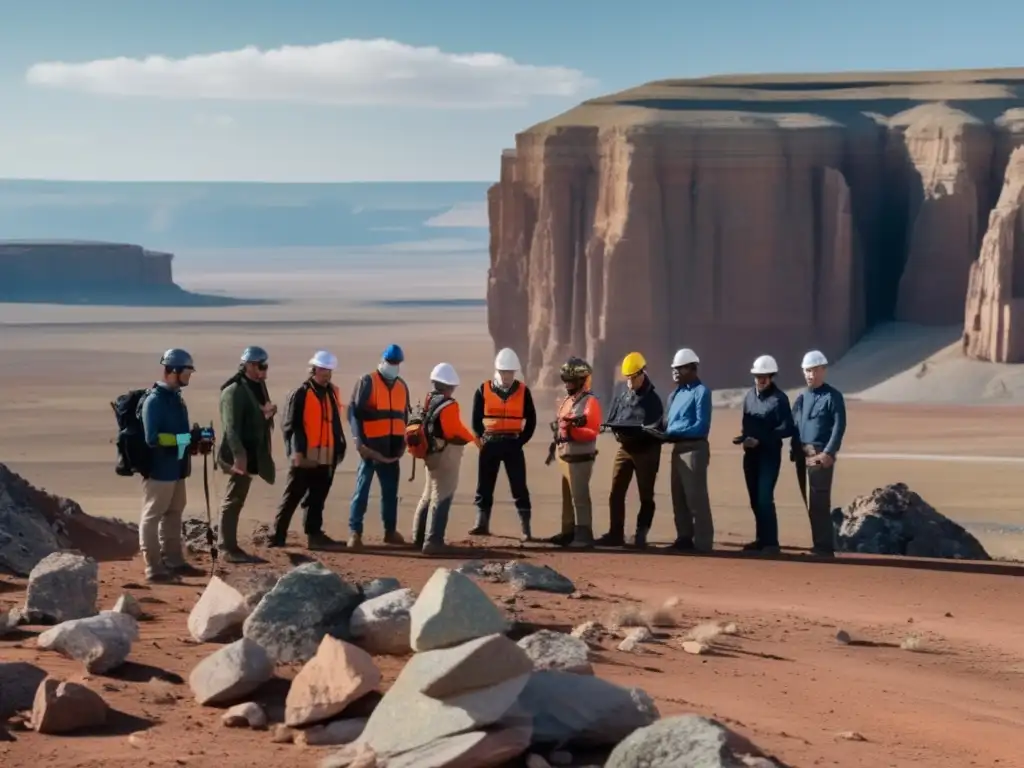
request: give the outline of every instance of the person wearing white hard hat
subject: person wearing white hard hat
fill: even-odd
[[[812,350],[805,354],[801,363],[807,388],[796,396],[793,405],[795,432],[791,445],[791,459],[795,462],[799,486],[808,512],[812,536],[812,555],[833,558],[835,537],[831,516],[831,495],[836,457],[841,447],[847,423],[844,397],[838,390],[825,382],[828,362],[822,351]]]
[[[445,537],[451,505],[458,485],[460,467],[465,445],[472,443],[479,447],[480,442],[462,421],[458,402],[454,398],[454,393],[461,381],[452,364],[442,362],[435,366],[430,374],[431,388],[423,404],[423,425],[430,447],[424,460],[426,471],[425,486],[414,517],[413,526],[413,543],[425,555],[440,555],[446,551]]]
[[[344,459],[347,444],[342,425],[342,408],[338,387],[332,383],[332,375],[338,364],[337,358],[327,350],[316,351],[309,363],[309,376],[305,382],[289,394],[282,429],[287,455],[290,461],[287,481],[274,523],[274,532],[268,546],[285,547],[288,529],[295,510],[305,497],[303,524],[309,549],[332,549],[339,545],[323,532],[323,512],[337,466]]]
[[[751,507],[755,520],[755,539],[743,547],[745,551],[776,555],[779,551],[777,515],[774,494],[781,467],[784,440],[793,436],[794,428],[791,407],[786,393],[775,384],[774,379],[778,371],[777,361],[771,356],[763,355],[754,360],[751,370],[755,384],[746,394],[743,402],[741,434],[733,441],[743,446],[743,471]]]
[[[475,500],[477,511],[476,521],[469,534],[475,536],[490,535],[490,521],[495,487],[500,469],[503,464],[518,515],[523,540],[532,540],[531,523],[531,502],[527,482],[527,472],[524,448],[533,436],[536,428],[537,416],[531,392],[525,383],[516,379],[516,373],[521,370],[519,358],[512,349],[504,348],[497,353],[494,363],[494,376],[475,390],[471,422],[473,431],[481,441],[478,462],[478,477]]]
[[[710,458],[709,436],[712,414],[712,394],[710,389],[700,381],[698,374],[699,358],[692,349],[684,348],[676,352],[672,361],[672,375],[677,387],[669,396],[663,423],[663,432],[666,440],[673,443],[671,463],[671,495],[677,538],[669,548],[675,551],[709,551],[713,548],[714,529],[708,492],[707,471]]]

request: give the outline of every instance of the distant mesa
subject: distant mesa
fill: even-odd
[[[489,328],[496,347],[511,346],[520,352],[530,384],[554,387],[559,365],[568,354],[584,354],[595,366],[597,392],[609,392],[617,362],[632,349],[642,350],[663,378],[673,351],[683,345],[699,350],[703,379],[716,388],[747,384],[751,360],[768,351],[781,360],[783,384],[797,383],[801,353],[815,347],[837,360],[871,328],[890,320],[928,326],[963,326],[963,354],[992,362],[1024,363],[1024,69],[970,71],[727,76],[655,82],[589,101],[517,135],[515,149],[502,152],[500,181],[488,193],[491,242],[488,293]]]
[[[94,304],[130,306],[224,306],[259,303],[263,301],[193,293],[183,289],[172,280],[172,254],[148,250],[138,245],[82,240],[0,240],[0,302],[21,303]]]

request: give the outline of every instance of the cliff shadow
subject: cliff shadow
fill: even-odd
[[[155,288],[151,290],[82,287],[78,286],[46,286],[20,287],[16,285],[6,285],[0,288],[0,303],[27,304],[50,304],[84,306],[155,307],[219,307],[277,305],[279,301],[266,298],[244,298],[225,295],[194,293],[177,287]]]

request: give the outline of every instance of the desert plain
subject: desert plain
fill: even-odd
[[[856,767],[1024,766],[1024,618],[1017,609],[1024,594],[1024,536],[1024,419],[1016,405],[851,401],[848,431],[837,467],[834,506],[888,483],[903,481],[941,512],[968,528],[995,558],[986,564],[842,554],[832,563],[804,559],[810,533],[790,464],[785,466],[776,491],[784,555],[771,559],[744,557],[737,547],[752,538],[753,526],[736,446],[739,410],[718,406],[713,414],[710,490],[716,529],[716,552],[707,556],[669,555],[658,550],[673,539],[667,472],[659,477],[652,551],[561,552],[541,543],[521,546],[506,481],[499,478],[491,538],[470,539],[476,471],[475,454],[467,450],[448,534],[454,557],[435,559],[382,545],[376,487],[366,517],[367,552],[314,553],[316,558],[347,578],[395,577],[417,590],[435,569],[473,559],[523,559],[551,566],[574,580],[582,599],[529,591],[516,600],[517,620],[558,630],[676,599],[664,641],[627,654],[608,641],[594,656],[596,673],[614,682],[644,688],[664,715],[691,712],[717,717],[787,765]],[[64,307],[0,304],[0,460],[38,486],[78,501],[89,514],[138,520],[139,482],[113,474],[115,423],[108,403],[120,393],[155,380],[162,350],[180,345],[192,352],[198,368],[185,394],[193,420],[218,424],[217,394],[246,344],[260,344],[271,352],[269,391],[278,404],[303,378],[311,352],[326,347],[341,359],[335,380],[346,397],[357,377],[372,368],[385,345],[399,342],[407,353],[402,372],[415,396],[424,394],[429,369],[441,360],[454,364],[464,382],[457,393],[467,419],[473,388],[490,376],[494,350],[481,305],[400,305],[383,303],[382,282],[414,287],[387,299],[429,296],[480,298],[483,273],[405,270],[384,280],[370,272],[231,276],[209,269],[182,282],[186,287],[275,297],[280,304],[215,308]],[[141,560],[101,562],[100,602],[107,608],[124,591],[137,597],[148,615],[127,665],[90,681],[117,713],[103,729],[76,736],[45,736],[23,731],[0,743],[1,766],[280,766],[313,765],[331,749],[272,743],[268,733],[223,728],[218,711],[196,704],[181,679],[211,650],[190,640],[185,622],[207,579],[187,579],[182,586],[144,586]],[[556,533],[560,502],[558,470],[543,464],[556,393],[537,393],[541,424],[528,452],[535,536]],[[82,675],[80,664],[33,647],[38,627],[24,627],[0,640],[0,659],[35,663],[54,675]],[[239,532],[243,545],[283,570],[290,554],[248,544],[249,530],[272,519],[284,483],[271,487],[255,481]],[[350,454],[340,468],[325,513],[327,534],[345,539],[356,459]],[[704,655],[687,655],[676,641],[704,622],[736,623],[737,630]],[[604,530],[614,441],[603,435],[593,486],[596,533]],[[422,466],[411,483],[403,460],[400,527],[406,534],[422,487]],[[0,576],[0,609],[23,602],[24,579]],[[205,517],[201,468],[189,482],[188,517]],[[300,512],[292,524],[292,556],[302,554]],[[225,477],[211,475],[214,516]],[[280,691],[270,686],[256,696],[271,708]],[[398,660],[380,661],[386,677],[400,669]],[[483,585],[497,599],[508,593],[505,585]],[[283,472],[283,444],[275,432],[275,455]],[[631,490],[628,515],[636,517],[636,496]],[[842,629],[854,642],[836,641]]]

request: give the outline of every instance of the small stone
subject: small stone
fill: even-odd
[[[124,663],[130,653],[133,642],[139,638],[137,619],[126,613],[105,612],[98,615],[64,622],[40,634],[37,639],[37,646],[43,650],[52,650],[83,663],[89,673],[104,674]]]
[[[909,635],[901,642],[900,647],[901,649],[913,652],[921,652],[923,649],[923,642],[919,636],[915,635]]]
[[[21,612],[13,608],[6,611],[0,612],[0,638],[14,631],[20,625]]]
[[[737,624],[730,622],[722,627],[722,633],[728,635],[734,635],[738,634],[738,629]]]
[[[681,643],[681,647],[684,652],[694,655],[700,655],[706,653],[709,647],[699,641],[685,641]]]
[[[101,696],[86,686],[75,682],[62,682],[54,678],[46,678],[37,690],[30,719],[31,728],[40,734],[58,734],[102,726],[106,721],[108,710],[107,705]]]
[[[414,651],[423,651],[453,646],[474,639],[497,633],[505,634],[509,625],[501,612],[472,580],[460,573],[446,568],[438,568],[424,586],[415,603],[410,610],[410,645]]]
[[[846,645],[851,642],[851,637],[849,633],[844,630],[840,629],[837,633],[835,637],[836,641],[841,644]]]
[[[520,639],[517,645],[524,650],[533,663],[535,670],[552,669],[575,673],[592,675],[594,671],[589,659],[589,648],[585,641],[577,637],[544,629]]]
[[[244,597],[239,591],[214,575],[189,615],[187,625],[191,636],[198,642],[206,642],[240,632],[243,624],[250,612]]]
[[[626,637],[638,643],[649,642],[653,639],[653,633],[645,626],[644,626],[630,628],[625,634]]]
[[[411,652],[410,641],[411,620],[410,611],[416,600],[415,593],[410,589],[397,589],[367,600],[359,605],[353,612],[350,623],[350,631],[355,642],[372,655],[404,655]]]
[[[127,740],[130,746],[137,749],[147,749],[149,746],[145,733],[140,731],[128,735]]]
[[[714,720],[693,715],[681,715],[662,719],[633,731],[617,744],[606,761],[605,768],[635,768],[640,765],[646,768],[720,768],[737,766],[770,766],[775,765],[761,758],[758,749],[747,740]]]
[[[504,580],[524,590],[532,590],[569,595],[576,592],[576,587],[571,580],[548,566],[518,561],[511,561],[504,565]]]
[[[278,744],[293,743],[295,735],[295,731],[282,723],[278,723],[274,727],[272,732],[271,741]]]
[[[146,689],[144,695],[147,700],[158,705],[168,705],[176,703],[177,699],[173,686],[166,681],[156,678],[151,678],[146,685]]]
[[[189,684],[198,703],[204,705],[226,704],[249,694],[271,679],[274,672],[274,664],[262,647],[246,637],[220,649],[203,660],[193,670],[189,677]]]
[[[294,741],[301,746],[330,746],[345,745],[353,742],[360,737],[364,730],[367,722],[367,718],[350,718],[337,720],[321,725],[315,725],[310,728],[297,732]]]
[[[367,601],[374,599],[390,592],[402,589],[402,585],[398,579],[391,577],[381,577],[372,580],[361,585],[364,598]]]
[[[855,731],[844,731],[837,734],[837,737],[842,740],[858,742],[866,742],[867,740],[863,735]]]
[[[593,621],[588,621],[573,628],[570,636],[580,639],[589,644],[598,644],[606,633],[605,629],[600,623]]]
[[[260,705],[254,702],[246,702],[230,707],[221,717],[224,726],[236,728],[245,727],[260,730],[267,728],[267,717]]]
[[[285,724],[292,727],[306,725],[326,720],[338,714],[351,704],[377,688],[381,681],[381,674],[370,655],[359,647],[325,635],[316,654],[300,671],[291,684],[286,699]]]
[[[132,594],[128,593],[123,593],[115,603],[112,611],[118,613],[123,613],[131,616],[137,620],[143,616],[143,612],[140,604]]]
[[[71,551],[59,551],[46,556],[31,570],[26,591],[25,612],[31,616],[36,623],[57,623],[89,617],[95,615],[98,592],[98,563],[93,559]]]

